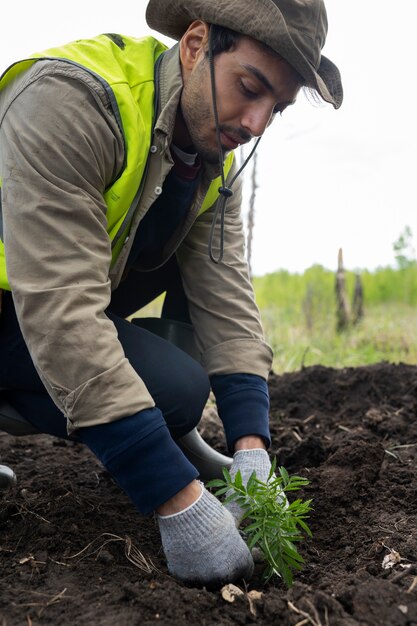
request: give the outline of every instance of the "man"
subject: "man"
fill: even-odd
[[[152,38],[137,39],[111,34],[49,50],[8,69],[0,84],[0,163],[2,211],[0,285],[4,291],[0,324],[0,387],[7,390],[8,400],[39,430],[60,436],[73,435],[89,446],[143,514],[156,511],[169,571],[181,580],[202,585],[251,577],[253,560],[237,529],[242,515],[238,507],[225,508],[197,481],[198,473],[174,441],[196,426],[211,388],[215,395],[233,460],[232,474],[240,470],[245,482],[253,471],[264,481],[270,470],[267,378],[271,363],[271,348],[265,343],[244,257],[244,240],[240,211],[240,184],[232,150],[263,134],[276,114],[293,104],[302,85],[312,89],[337,108],[343,99],[338,69],[320,53],[328,30],[323,0],[150,0],[147,9],[148,26],[180,42],[170,50]],[[201,357],[201,365],[170,344],[127,321],[126,317],[166,290],[163,317],[192,323]]]

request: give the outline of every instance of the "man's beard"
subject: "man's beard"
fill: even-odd
[[[184,88],[181,100],[181,108],[184,121],[194,148],[204,161],[213,164],[219,164],[219,153],[216,141],[215,130],[211,131],[215,125],[214,120],[213,107],[211,101],[209,103],[202,99],[202,87],[205,83],[205,81],[210,80],[206,62],[203,62],[196,72],[191,76]],[[222,155],[224,159],[224,150],[222,150]]]
[[[212,164],[218,164],[219,160],[219,154],[217,144],[209,141],[209,135],[215,137],[215,133],[210,133],[210,128],[214,123],[214,119],[212,109],[200,100],[194,100],[186,101],[186,98],[182,103],[182,114],[194,149],[201,157],[205,161]]]

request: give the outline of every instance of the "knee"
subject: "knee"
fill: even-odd
[[[168,407],[163,413],[170,431],[174,438],[178,438],[185,435],[198,425],[210,392],[210,382],[207,374],[199,363],[190,358],[184,365],[175,372],[170,383]]]

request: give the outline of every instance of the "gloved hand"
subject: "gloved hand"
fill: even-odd
[[[158,523],[169,572],[178,579],[190,583],[213,586],[244,579],[249,580],[253,573],[254,564],[251,554],[236,528],[232,517],[216,498],[202,486],[202,492],[198,500],[181,512],[166,516],[157,515]]]
[[[248,450],[241,450],[234,453],[233,460],[230,471],[230,475],[234,479],[238,471],[240,470],[242,481],[245,487],[254,470],[258,479],[263,482],[267,482],[268,477],[271,469],[271,463],[267,451],[260,448]],[[243,517],[244,511],[234,500],[224,505],[232,515],[235,521],[236,527],[239,527]],[[283,501],[287,503],[286,496],[282,494]],[[229,490],[225,495],[227,497],[232,494]]]

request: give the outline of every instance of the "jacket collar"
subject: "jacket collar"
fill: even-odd
[[[159,98],[156,109],[156,114],[155,133],[166,137],[168,145],[171,143],[177,111],[183,86],[179,54],[179,45],[177,44],[170,49],[164,52],[159,67]]]

